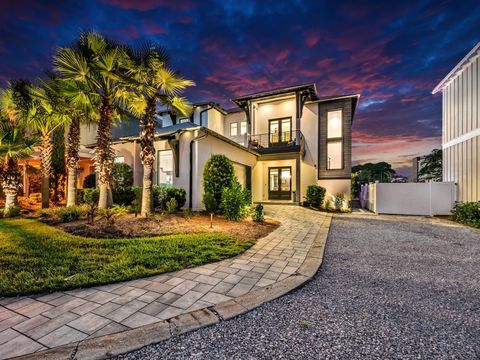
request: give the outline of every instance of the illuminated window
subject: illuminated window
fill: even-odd
[[[186,123],[190,121],[189,118],[183,118],[179,120],[179,123]]]
[[[172,150],[162,150],[158,152],[158,185],[173,185],[173,154]]]
[[[342,136],[342,110],[336,110],[334,111],[329,111],[327,114],[327,135],[329,139],[334,138],[341,138]]]
[[[340,110],[327,111],[327,170],[343,169],[343,135],[342,122],[343,116],[341,108]]]
[[[246,121],[242,121],[240,124],[240,134],[243,135],[247,133],[247,123]]]
[[[238,136],[238,123],[236,122],[232,122],[230,125],[230,136]]]
[[[115,163],[124,163],[125,161],[125,157],[123,156],[118,156],[120,157],[115,157],[114,162]]]

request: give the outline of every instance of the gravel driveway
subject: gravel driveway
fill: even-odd
[[[150,346],[120,357],[126,359],[307,359],[313,358],[364,359],[452,359],[480,359],[480,231],[443,222],[415,217],[377,216],[354,214],[334,216],[323,265],[314,280],[295,292],[264,305],[240,317]]]

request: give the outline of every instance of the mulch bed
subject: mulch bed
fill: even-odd
[[[97,220],[93,225],[84,220],[67,223],[55,224],[51,224],[56,227],[71,234],[85,237],[98,238],[125,238],[158,236],[187,233],[216,233],[229,234],[243,240],[255,240],[264,237],[277,228],[281,223],[271,218],[266,217],[265,222],[261,223],[254,222],[250,218],[239,221],[229,221],[218,215],[214,216],[213,221],[213,227],[210,229],[210,215],[206,214],[196,214],[192,217],[186,217],[182,214],[157,215],[148,218],[136,217],[132,214],[128,214],[117,219],[114,226],[107,224],[105,220]]]

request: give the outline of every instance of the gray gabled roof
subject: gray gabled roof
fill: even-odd
[[[480,42],[473,47],[473,48],[446,76],[440,82],[432,91],[432,94],[436,94],[438,92],[443,90],[447,86],[458,76],[459,76],[468,65],[477,58],[480,57]]]
[[[259,98],[277,95],[287,94],[288,93],[305,90],[310,92],[312,99],[316,99],[316,87],[315,83],[307,83],[309,84],[304,84],[292,86],[277,88],[259,92],[249,94],[234,98],[231,100],[237,104],[248,100]]]

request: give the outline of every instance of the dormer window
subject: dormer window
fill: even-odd
[[[343,121],[343,116],[341,108],[340,110],[327,111],[327,170],[343,169],[343,129],[342,125]]]

